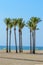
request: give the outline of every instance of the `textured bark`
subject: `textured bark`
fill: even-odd
[[[34,29],[33,36],[33,54],[35,54],[35,31]]]
[[[32,53],[32,31],[30,29],[30,53]]]
[[[20,42],[21,52],[23,52],[22,43],[22,31],[20,31]]]
[[[21,48],[20,45],[21,47],[20,42],[21,42],[20,39],[21,41],[20,36],[20,28],[19,30],[19,52],[21,52]]]
[[[9,52],[11,52],[11,30],[10,28],[9,39]]]
[[[8,26],[6,29],[6,51],[8,54]]]
[[[22,43],[22,32],[19,28],[19,52],[23,52]]]
[[[14,33],[15,41],[16,53],[18,53],[17,49],[17,45],[16,34],[16,28],[14,28]]]

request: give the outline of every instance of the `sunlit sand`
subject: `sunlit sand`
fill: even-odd
[[[30,51],[23,51],[23,53],[15,53],[15,51],[13,51],[10,53],[6,53],[5,50],[1,50],[3,51],[0,51],[0,65],[32,65],[43,64],[43,51],[38,51],[40,50],[36,51],[36,54],[30,54]]]

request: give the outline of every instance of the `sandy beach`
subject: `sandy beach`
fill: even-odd
[[[38,51],[40,50],[36,51],[36,52],[35,56],[34,54],[30,54],[29,51],[23,51],[23,53],[15,53],[15,51],[13,51],[10,53],[6,53],[5,50],[3,50],[1,51],[0,49],[0,65],[43,65],[43,51]]]

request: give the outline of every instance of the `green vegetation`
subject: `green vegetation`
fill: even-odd
[[[15,41],[16,53],[18,53],[17,48],[17,42],[16,35],[16,31],[17,21],[18,23],[17,19],[12,19],[12,21],[14,28],[14,35]]]
[[[30,53],[36,54],[35,53],[35,47],[36,41],[35,40],[36,30],[40,29],[36,27],[38,26],[37,25],[41,20],[41,19],[37,17],[31,17],[29,21],[28,19],[28,21],[25,25],[25,20],[24,22],[23,18],[14,18],[16,19],[5,18],[6,30],[7,35],[6,33],[7,36],[6,39],[7,37],[6,44],[6,52],[8,52],[8,29],[10,29],[9,36],[9,52],[11,52],[11,30],[13,26],[14,28],[14,35],[15,41],[16,53],[18,53],[17,46],[16,31],[16,26],[18,26],[19,30],[18,29],[19,35],[19,52],[23,52],[22,43],[22,30],[24,27],[25,26],[29,28],[30,30]]]
[[[4,23],[5,21],[6,27],[6,51],[8,54],[8,27],[10,22],[10,18],[5,18]]]
[[[9,52],[11,52],[11,30],[13,26],[12,21],[11,23],[11,19],[10,18],[9,29],[10,29],[9,34]]]
[[[22,18],[18,18],[18,22],[19,32],[19,52],[23,52],[22,43],[22,30],[25,24]]]
[[[34,55],[35,53],[35,34],[37,29],[38,31],[37,24],[42,20],[39,18],[35,17],[31,17],[27,24],[27,25],[30,29],[30,53],[32,53],[33,50],[33,52]],[[33,49],[32,51],[32,47]],[[33,44],[33,47],[32,46]]]

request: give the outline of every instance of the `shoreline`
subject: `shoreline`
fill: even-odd
[[[43,50],[35,50],[35,53],[40,53],[38,54],[42,53],[43,55]],[[23,53],[30,53],[30,50],[23,50]],[[6,50],[4,49],[2,50],[0,50],[0,52],[5,52],[6,54]],[[15,52],[16,54],[16,50],[11,50],[11,52]],[[18,52],[19,54],[19,49]],[[21,51],[21,53],[22,53],[22,52]]]

